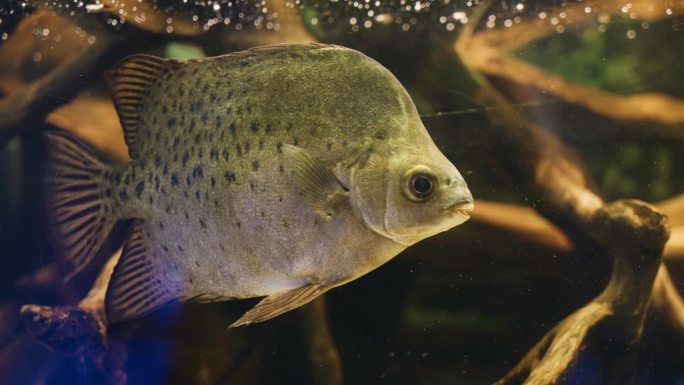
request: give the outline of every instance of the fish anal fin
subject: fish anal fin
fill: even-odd
[[[141,220],[135,220],[123,248],[122,254],[118,263],[114,269],[105,298],[105,311],[108,322],[115,322],[143,316],[167,304],[180,300],[181,291],[178,284],[173,275],[164,274],[164,265],[151,253]]]
[[[247,312],[239,319],[230,325],[231,328],[265,321],[306,304],[313,300],[326,291],[326,289],[318,284],[311,284],[281,293],[271,295],[264,298],[260,302]]]
[[[149,93],[151,88],[169,71],[183,64],[176,60],[141,54],[137,54],[128,57],[119,62],[111,69],[106,72],[105,79],[124,130],[125,139],[128,146],[130,158],[136,158],[138,145],[138,128],[145,98]]]
[[[105,192],[110,188],[107,176],[111,171],[111,167],[105,160],[101,159],[84,143],[66,132],[56,131],[49,131],[44,134],[46,144],[45,203],[47,213],[46,217],[52,242],[61,261],[67,272],[66,281],[90,264],[107,240],[116,221],[110,207],[110,203]]]
[[[320,160],[315,157],[306,150],[297,146],[286,144],[282,146],[284,156],[285,165],[293,174],[297,183],[302,190],[304,199],[309,207],[325,219],[331,219],[340,206],[348,201],[348,193],[337,179],[332,171]]]

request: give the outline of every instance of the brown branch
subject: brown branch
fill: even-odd
[[[631,382],[633,375],[633,365],[624,365],[635,360],[636,348],[640,339],[646,309],[657,270],[660,264],[663,247],[669,236],[669,231],[666,218],[652,206],[640,201],[628,200],[606,203],[593,191],[591,179],[577,156],[549,132],[529,121],[513,109],[509,101],[493,87],[478,71],[482,68],[476,49],[494,50],[494,48],[472,45],[473,23],[464,29],[455,46],[456,52],[481,86],[481,101],[503,107],[489,111],[488,115],[500,137],[512,146],[512,152],[507,152],[501,162],[512,173],[525,181],[527,191],[534,199],[540,212],[563,229],[577,230],[605,247],[614,262],[610,282],[600,295],[557,325],[520,363],[511,373],[497,383],[503,385],[525,378],[524,384],[558,384],[571,375],[581,355],[592,354],[605,364],[600,383],[623,384]],[[477,12],[482,15],[488,4],[484,4]],[[509,162],[512,156],[520,162]]]
[[[125,354],[122,347],[107,338],[107,326],[104,309],[105,294],[113,271],[121,255],[121,248],[107,262],[99,274],[92,288],[84,299],[75,306],[70,305],[55,307],[32,305],[26,305],[22,306],[20,313],[29,329],[36,339],[54,350],[70,356],[74,356],[94,362],[111,384],[126,384],[126,376],[123,365],[125,360]]]
[[[309,348],[309,357],[315,384],[326,385],[341,385],[343,373],[340,358],[331,335],[328,325],[326,309],[325,296],[321,296],[302,309],[303,321],[301,327]]]
[[[0,100],[0,147],[4,146],[12,137],[42,121],[48,113],[67,102],[77,94],[87,83],[83,80],[96,74],[100,63],[119,38],[96,27],[92,27],[87,30],[96,39],[92,44],[88,44],[81,50],[77,52],[67,60],[61,63],[48,73],[33,82],[25,88],[15,93],[10,94]]]
[[[653,289],[651,300],[651,310],[657,314],[659,319],[665,320],[673,331],[672,335],[684,339],[684,301],[675,287],[665,266],[663,265],[659,269]]]
[[[526,44],[556,31],[556,27],[547,20],[563,11],[566,16],[561,22],[565,28],[580,28],[595,20],[597,11],[604,14],[621,14],[624,1],[605,0],[568,6],[547,12],[549,16],[544,20],[533,18],[510,27],[485,30],[459,41],[458,51],[468,56],[461,56],[469,67],[491,77],[513,83],[510,89],[532,88],[554,96],[568,102],[585,108],[593,113],[619,121],[628,129],[640,135],[649,134],[653,136],[684,142],[684,100],[658,93],[642,93],[627,95],[621,95],[571,83],[558,76],[511,56],[511,52]],[[670,8],[674,14],[684,14],[684,4],[680,2],[656,4],[650,1],[641,0],[632,3],[631,11],[638,18],[645,20],[654,20],[666,17],[665,8]],[[514,96],[518,102],[529,102],[531,97],[539,96],[539,92],[517,92]],[[588,15],[583,9],[590,5],[594,12]]]

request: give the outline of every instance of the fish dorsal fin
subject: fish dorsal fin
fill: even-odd
[[[84,143],[67,133],[58,131],[48,131],[44,135],[47,148],[46,167],[46,181],[45,190],[47,218],[53,242],[58,254],[68,271],[66,281],[89,265],[108,238],[115,222],[111,214],[110,201],[107,193],[111,188],[107,175],[111,172],[111,166],[101,159]]]
[[[318,284],[310,284],[281,293],[271,295],[264,298],[260,302],[247,312],[239,319],[230,325],[231,328],[258,322],[262,322],[309,303],[327,290]]]
[[[114,269],[107,291],[105,301],[106,316],[109,322],[115,322],[138,317],[145,315],[169,303],[180,301],[181,292],[173,275],[164,269],[159,257],[152,254],[141,221],[135,220],[123,248],[122,254],[118,263]]]
[[[311,208],[322,217],[326,219],[331,219],[342,204],[348,201],[349,194],[337,179],[332,171],[320,160],[316,158],[307,151],[297,146],[285,144],[282,149],[284,155],[285,165],[293,174],[297,183],[302,190],[304,199]]]
[[[169,71],[182,65],[182,63],[176,60],[157,57],[150,55],[136,54],[122,60],[106,73],[106,80],[124,131],[125,138],[131,158],[135,158],[137,154],[139,132],[138,128],[145,100],[151,89]]]

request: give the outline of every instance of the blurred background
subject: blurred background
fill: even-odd
[[[336,0],[200,1],[145,0],[11,1],[0,4],[0,166],[0,384],[98,384],[122,382],[107,376],[104,363],[55,351],[36,341],[18,315],[22,304],[63,305],[78,303],[91,286],[98,267],[63,286],[44,230],[42,202],[43,158],[42,130],[59,128],[72,132],[118,162],[128,160],[121,127],[103,81],[102,71],[129,54],[140,52],[182,59],[217,55],[266,44],[313,41],[343,45],[361,51],[385,65],[409,91],[433,140],[464,175],[476,199],[476,210],[470,222],[414,246],[374,272],[326,294],[314,314],[305,308],[261,324],[228,331],[227,326],[256,301],[167,307],[143,319],[109,326],[109,338],[117,344],[127,384],[325,384],[327,365],[320,357],[332,354],[346,384],[486,384],[503,377],[550,328],[600,293],[610,276],[612,260],[600,247],[577,243],[577,237],[551,224],[532,209],[536,205],[522,176],[511,171],[518,160],[512,144],[497,134],[486,114],[499,106],[483,104],[473,72],[457,54],[455,43],[464,28],[471,27],[482,45],[470,62],[510,99],[517,112],[546,128],[575,150],[605,199],[638,198],[671,211],[674,242],[665,258],[676,287],[684,289],[684,255],[682,248],[684,173],[684,4],[681,0],[623,1],[494,1],[485,8],[477,1]],[[636,384],[684,384],[684,334],[674,334],[649,312],[639,354]],[[593,385],[601,363],[583,363],[572,383]]]

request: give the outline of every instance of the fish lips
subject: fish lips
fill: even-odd
[[[472,197],[468,197],[457,202],[448,207],[447,210],[460,216],[464,217],[464,221],[470,218],[469,212],[472,212],[474,209],[474,203]]]

